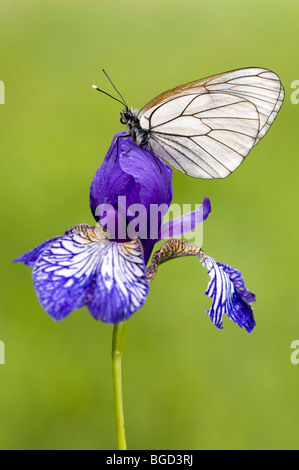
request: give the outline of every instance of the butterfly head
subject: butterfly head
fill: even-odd
[[[138,115],[138,111],[131,108],[127,108],[127,107],[121,112],[120,117],[120,119],[121,123],[128,126],[129,127],[133,125],[133,126],[139,123]]]
[[[148,137],[148,131],[141,127],[138,115],[138,110],[134,110],[131,108],[125,108],[120,115],[120,120],[122,124],[127,125],[129,133],[131,137],[132,143],[136,143],[139,147],[147,147],[149,135]]]

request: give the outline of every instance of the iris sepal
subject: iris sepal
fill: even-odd
[[[64,235],[51,239],[15,260],[17,262],[24,262],[34,267],[32,273],[34,284],[40,303],[49,315],[56,320],[61,320],[73,311],[86,305],[95,319],[99,319],[107,323],[118,323],[126,320],[145,303],[149,288],[146,277],[143,250],[141,242],[137,239],[122,243],[118,243],[109,239],[109,234],[100,226],[90,226],[86,224],[77,225],[66,231]]]
[[[239,326],[245,328],[247,332],[251,332],[256,325],[251,305],[255,302],[255,296],[252,292],[245,288],[243,277],[239,271],[225,264],[216,262],[213,258],[206,255],[201,248],[190,242],[180,239],[172,239],[165,243],[153,256],[150,264],[146,272],[147,282],[151,283],[156,275],[160,265],[170,260],[186,256],[196,256],[202,265],[206,268],[211,279],[207,288],[206,293],[213,301],[211,306],[207,313],[213,323],[217,328],[222,329],[223,319],[224,313]]]

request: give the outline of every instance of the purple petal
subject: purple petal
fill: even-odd
[[[116,135],[113,140],[103,163],[98,169],[93,179],[90,190],[90,208],[97,222],[102,218],[95,214],[97,207],[103,204],[108,204],[113,207],[117,207],[119,200],[119,196],[126,196],[127,198],[126,204],[131,204],[139,201],[140,185],[135,180],[133,176],[129,173],[124,172],[120,164],[120,155],[117,157],[117,145],[116,140],[118,136],[124,135],[127,133],[123,132]],[[121,137],[118,141],[119,153],[127,139]],[[124,209],[126,210],[126,205]]]
[[[228,275],[230,279],[238,290],[238,294],[239,294],[245,303],[251,304],[255,302],[256,298],[254,294],[249,290],[245,288],[245,286],[243,278],[241,272],[225,264],[217,262],[218,266],[220,266]]]
[[[160,159],[147,150],[136,145],[137,144],[132,145],[130,137],[126,139],[121,139],[121,143],[119,151],[120,166],[126,174],[132,175],[136,183],[140,185],[139,195],[140,201],[133,200],[132,203],[136,202],[140,202],[148,208],[151,204],[155,204],[159,205],[163,203],[169,206],[173,197],[172,188],[172,169]]]
[[[207,312],[213,323],[218,328],[222,329],[222,318],[224,313],[238,325],[245,328],[250,333],[256,325],[251,304],[255,301],[255,297],[253,293],[245,288],[243,277],[239,271],[229,266],[217,262],[211,257],[205,256],[200,259],[202,264],[206,267],[211,278],[206,293],[213,300],[213,304]]]
[[[20,256],[12,262],[14,263],[18,262],[22,262],[26,265],[31,267],[35,265],[37,259],[41,252],[58,238],[59,237],[55,237],[53,238],[45,241],[41,244],[34,248],[28,252]]]
[[[92,212],[97,221],[108,215],[107,211],[101,217],[99,208],[104,204],[108,204],[115,209],[115,215],[109,215],[108,219],[113,222],[115,229],[115,241],[123,241],[123,230],[119,230],[119,221],[125,221],[126,227],[134,220],[135,213],[129,209],[134,205],[139,204],[144,208],[146,215],[143,220],[144,226],[141,239],[144,251],[145,264],[147,263],[154,245],[157,241],[159,231],[163,218],[172,200],[172,169],[161,160],[145,149],[132,143],[126,132],[121,132],[115,136],[104,161],[94,176],[90,191],[90,204]],[[151,235],[151,206],[161,206],[162,210],[158,217],[156,236]],[[129,239],[133,237],[125,237]]]
[[[203,203],[195,210],[180,217],[178,217],[168,222],[164,223],[161,227],[158,241],[164,240],[170,238],[179,237],[184,234],[195,229],[197,225],[207,219],[208,216],[211,211],[211,206],[209,198],[204,198]]]
[[[84,224],[73,227],[62,236],[52,239],[51,243],[40,245],[39,253],[32,273],[35,287],[40,303],[49,315],[56,320],[61,320],[73,311],[86,305],[94,317],[108,323],[118,323],[127,319],[144,304],[149,288],[146,279],[142,247],[138,240],[122,243],[112,242],[106,238],[104,231],[98,227],[93,227]]]

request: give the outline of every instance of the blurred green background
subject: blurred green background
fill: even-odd
[[[125,411],[128,449],[299,449],[299,366],[291,363],[291,342],[299,338],[298,285],[298,129],[299,105],[291,104],[291,83],[299,78],[297,45],[299,1],[191,1],[73,1],[0,0],[0,78],[5,84],[6,105],[0,105],[1,199],[1,298],[0,338],[5,344],[5,365],[0,365],[0,449],[116,449],[110,351],[113,326],[95,321],[85,308],[73,313],[63,322],[55,323],[40,307],[34,291],[30,267],[11,264],[12,260],[46,239],[61,234],[76,223],[94,223],[89,210],[89,187],[93,176],[103,159],[115,132],[123,129],[118,119],[121,106],[91,89],[93,82],[111,92],[110,85],[101,72],[104,66],[129,104],[138,109],[159,93],[182,83],[239,67],[260,66],[274,70],[280,76],[286,92],[285,102],[271,130],[236,172],[223,181],[201,181],[174,171],[174,203],[201,203],[204,196],[211,198],[212,212],[204,227],[204,249],[209,255],[242,271],[248,288],[256,292],[257,300],[254,309],[257,326],[253,333],[247,334],[225,316],[223,331],[216,330],[205,312],[211,301],[204,295],[209,277],[194,258],[181,259],[160,267],[146,304],[130,321],[123,366]]]

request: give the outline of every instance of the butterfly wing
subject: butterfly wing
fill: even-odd
[[[225,178],[239,166],[252,148],[265,134],[274,120],[282,104],[284,93],[283,88],[277,75],[269,70],[260,68],[246,68],[225,73],[188,83],[163,93],[146,105],[138,115],[141,127],[149,132],[149,146],[151,151],[176,168],[192,176],[200,178]]]

